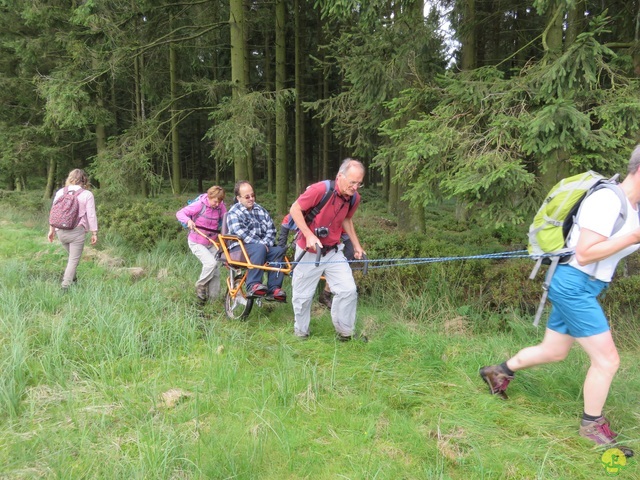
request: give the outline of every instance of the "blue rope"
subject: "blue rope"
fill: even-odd
[[[347,263],[363,263],[368,262],[368,269],[384,268],[396,266],[406,266],[433,263],[441,263],[451,261],[476,260],[479,259],[498,259],[527,258],[535,260],[542,258],[549,258],[559,256],[565,256],[573,252],[536,254],[536,255],[529,254],[527,250],[519,250],[517,251],[454,257],[428,257],[406,258],[373,259],[361,260],[354,259]],[[302,264],[315,264],[315,260],[310,261],[290,262],[292,266]],[[340,261],[329,262],[322,262],[323,264],[334,263],[344,263]]]

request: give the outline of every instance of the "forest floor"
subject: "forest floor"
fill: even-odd
[[[54,478],[281,479],[543,479],[640,478],[637,458],[611,463],[611,456],[577,435],[582,406],[582,384],[589,362],[577,346],[564,362],[517,373],[506,402],[490,394],[478,375],[480,366],[501,362],[520,348],[540,340],[543,331],[530,326],[531,319],[512,315],[508,334],[483,334],[466,328],[465,310],[429,296],[411,299],[414,313],[409,319],[403,313],[407,299],[399,295],[395,305],[360,295],[357,326],[369,336],[369,343],[336,342],[329,312],[314,306],[311,338],[303,342],[294,337],[291,304],[255,308],[245,323],[227,319],[220,299],[200,309],[195,302],[193,284],[200,266],[190,253],[161,244],[151,252],[132,254],[102,234],[97,248],[88,248],[78,269],[78,283],[66,294],[61,293],[59,279],[67,259],[59,243],[47,244],[45,227],[37,222],[18,223],[0,214],[0,479]],[[622,364],[612,386],[606,413],[624,445],[640,449],[640,413],[637,407],[640,363],[637,347],[621,350]]]

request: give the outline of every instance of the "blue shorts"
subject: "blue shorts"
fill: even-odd
[[[561,334],[567,334],[575,338],[588,337],[609,331],[609,324],[600,305],[597,300],[599,294],[608,287],[608,283],[592,278],[587,274],[569,265],[558,265],[551,282],[548,297],[552,304],[552,308],[546,327]]]

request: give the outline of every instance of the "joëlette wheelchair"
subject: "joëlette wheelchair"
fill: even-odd
[[[289,277],[294,267],[285,255],[282,262],[272,265],[268,262],[263,265],[256,265],[251,262],[245,248],[243,241],[235,235],[229,235],[226,230],[226,218],[223,218],[222,230],[218,235],[216,241],[210,238],[197,228],[193,228],[197,233],[210,241],[216,247],[219,256],[228,272],[227,281],[227,290],[225,296],[225,313],[231,319],[245,320],[250,313],[254,305],[262,306],[262,302],[274,300],[267,297],[253,297],[248,294],[246,287],[246,280],[249,269],[259,269],[265,271],[276,271]],[[229,246],[237,243],[239,250],[230,251]],[[316,263],[319,264],[321,256],[320,248],[316,257]]]
[[[262,306],[262,302],[275,300],[266,297],[253,297],[248,294],[246,287],[246,280],[249,269],[259,269],[265,271],[276,271],[289,277],[300,259],[296,259],[292,266],[287,256],[276,265],[272,265],[268,262],[263,265],[252,264],[246,251],[243,241],[235,235],[229,235],[227,231],[225,214],[222,224],[222,230],[218,235],[217,240],[211,239],[198,229],[194,229],[197,233],[206,238],[217,248],[218,254],[228,272],[227,281],[227,290],[225,296],[225,313],[231,319],[245,320],[251,312],[254,305]],[[368,271],[368,260],[365,254],[362,266],[356,267],[357,270],[361,270],[365,276]],[[316,249],[315,263],[317,267],[320,263],[322,254],[319,244]],[[237,243],[240,248],[231,252],[229,246]],[[287,249],[291,248],[295,244],[295,239]]]

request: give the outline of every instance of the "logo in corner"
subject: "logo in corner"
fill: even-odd
[[[627,461],[625,454],[621,450],[617,448],[610,448],[604,452],[601,458],[601,461],[606,473],[609,475],[617,475],[622,469],[626,467]]]

